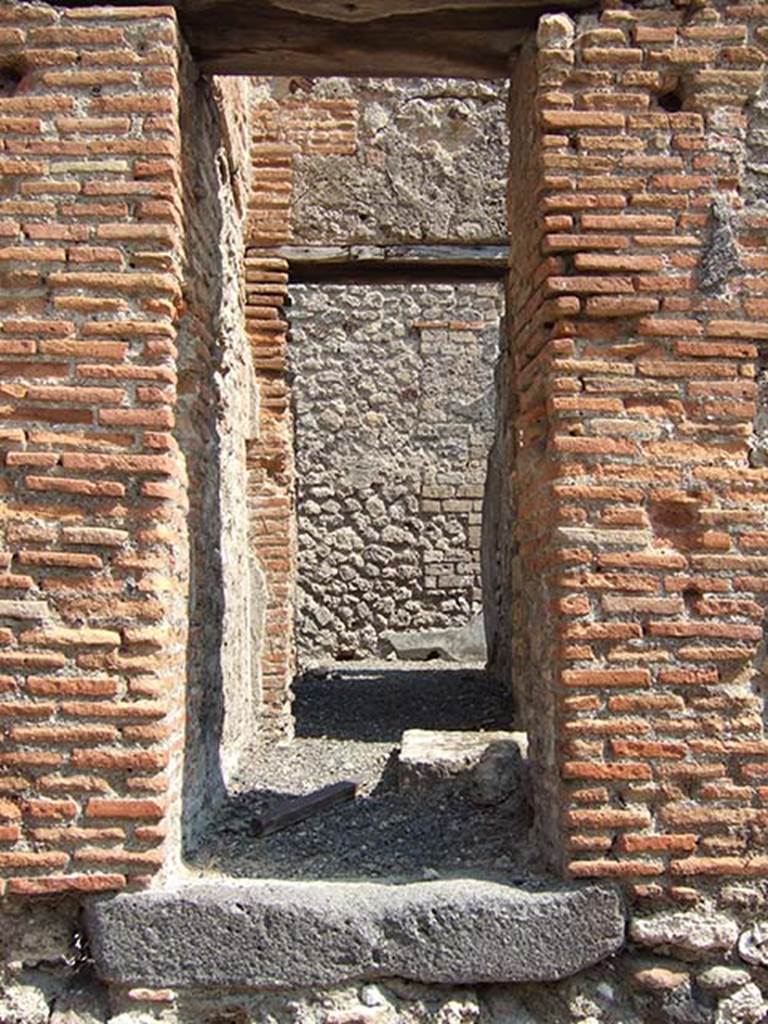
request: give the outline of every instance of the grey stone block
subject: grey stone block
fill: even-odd
[[[499,803],[522,785],[524,773],[523,760],[527,753],[527,734],[520,732],[470,732],[409,729],[404,732],[398,762],[398,785],[401,790],[414,791],[432,791],[444,788],[460,791],[467,790],[472,798],[481,804]]]
[[[730,953],[738,939],[738,927],[735,921],[722,914],[706,914],[682,911],[678,912],[663,912],[645,917],[632,919],[629,930],[631,938],[637,945],[652,948],[657,954],[669,954],[687,960],[697,960]]]
[[[617,891],[604,886],[565,886],[535,891],[495,882],[463,879],[395,886],[366,883],[323,883],[239,881],[186,885],[175,890],[122,895],[94,902],[88,909],[86,926],[98,974],[106,981],[144,986],[213,986],[255,989],[330,985],[346,981],[398,977],[429,983],[468,983],[554,980],[574,974],[617,950],[623,943],[624,920]]]
[[[487,656],[483,617],[481,613],[462,626],[442,629],[429,629],[418,631],[384,632],[380,638],[393,649],[399,660],[426,660],[436,655],[445,659],[464,663],[484,662]]]

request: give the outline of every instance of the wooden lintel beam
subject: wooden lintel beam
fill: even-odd
[[[504,279],[508,269],[509,248],[505,245],[482,244],[430,245],[401,245],[390,244],[381,246],[363,245],[334,246],[290,245],[274,247],[247,246],[245,264],[247,269],[250,260],[259,260],[267,256],[278,257],[288,262],[291,283],[328,283],[345,284],[369,282],[386,283],[471,282]]]
[[[184,8],[182,26],[193,54],[205,72],[224,74],[328,76],[333,75],[364,76],[502,78],[509,74],[510,61],[516,49],[533,30],[541,8],[528,6],[474,11],[443,11],[387,17],[360,23],[346,23],[279,10],[259,0],[226,0],[203,8]]]
[[[508,74],[513,53],[534,30],[540,15],[553,11],[582,10],[594,5],[595,0],[415,0],[179,0],[173,0],[186,39],[197,62],[205,73],[263,76],[356,76],[502,78]],[[58,0],[63,6],[88,6],[104,0]],[[145,0],[111,0],[116,6],[132,6]]]

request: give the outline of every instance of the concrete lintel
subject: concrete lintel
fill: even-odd
[[[615,952],[623,943],[625,922],[617,890],[604,885],[525,888],[489,881],[460,879],[401,885],[336,882],[286,882],[250,880],[187,884],[173,890],[119,895],[94,902],[87,911],[86,926],[98,974],[106,981],[134,986],[272,989],[330,985],[347,981],[399,977],[427,983],[462,983],[548,981],[570,976]]]

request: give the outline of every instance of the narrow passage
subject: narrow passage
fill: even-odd
[[[403,881],[472,875],[524,880],[536,873],[528,840],[530,814],[523,781],[513,785],[501,803],[478,803],[465,787],[452,782],[405,789],[398,785],[398,754],[404,730],[421,729],[466,733],[510,731],[509,700],[479,665],[461,666],[448,662],[357,662],[307,670],[295,684],[296,738],[290,743],[256,741],[244,759],[229,801],[214,828],[194,857],[198,868],[238,877],[326,879],[378,878]],[[357,783],[357,797],[262,839],[254,835],[254,818],[286,799],[347,778]]]

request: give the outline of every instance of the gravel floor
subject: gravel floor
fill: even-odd
[[[406,728],[485,731],[510,728],[508,699],[499,694],[481,668],[432,661],[425,663],[346,663],[307,672],[295,685],[296,738],[291,744],[254,744],[244,759],[228,804],[193,860],[199,868],[240,877],[304,878],[386,878],[393,881],[455,876],[465,874],[528,878],[532,873],[527,817],[518,806],[478,807],[456,794],[430,796],[401,794],[396,789],[396,758],[401,735]],[[253,818],[286,797],[306,793],[345,778],[358,783],[357,799],[335,806],[281,832],[259,839],[252,834]]]

